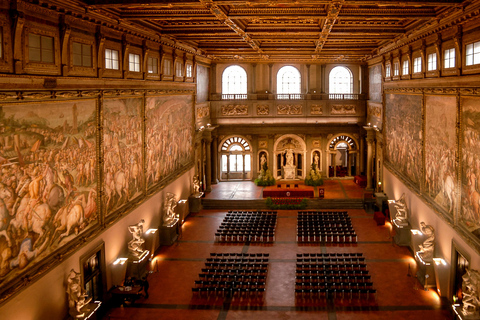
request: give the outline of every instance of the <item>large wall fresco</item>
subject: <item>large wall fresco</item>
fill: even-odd
[[[105,99],[103,106],[103,174],[104,179],[103,186],[105,198],[104,201],[104,209],[107,214],[113,213],[142,195],[144,190],[143,157],[142,148],[143,144],[142,125],[143,120],[142,111],[142,106],[143,100],[140,98],[128,98],[124,99]]]
[[[406,177],[418,188],[420,184],[422,171],[422,95],[391,94],[387,94],[385,102],[385,117],[386,159],[391,165],[395,169]]]
[[[148,188],[152,188],[176,170],[184,166],[193,160],[192,146],[193,138],[193,127],[194,117],[192,105],[192,96],[183,95],[185,96],[161,97],[151,97],[147,98],[145,111],[146,119],[146,126],[145,130],[146,140],[146,182]]]
[[[456,125],[457,105],[455,96],[426,96],[425,99],[425,172],[425,192],[439,205],[446,210],[452,217],[457,200],[456,191],[457,180],[455,158],[457,141],[456,136]]]
[[[460,215],[460,222],[476,237],[480,238],[480,98],[462,98],[461,103],[463,112],[462,113],[462,155],[461,159],[462,167],[461,177],[462,185],[462,203]]]
[[[97,119],[96,100],[77,100],[66,102],[3,104],[0,108],[0,153],[1,171],[0,194],[0,289],[7,282],[18,279],[19,274],[34,267],[46,257],[93,227],[98,226],[97,193]]]

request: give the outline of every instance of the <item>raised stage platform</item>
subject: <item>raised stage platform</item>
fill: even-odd
[[[314,198],[314,188],[310,186],[300,185],[289,187],[282,185],[279,186],[264,187],[263,192],[263,198],[271,197],[274,198]]]

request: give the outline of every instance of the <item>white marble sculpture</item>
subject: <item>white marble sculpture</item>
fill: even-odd
[[[74,318],[79,318],[84,316],[86,312],[90,310],[86,306],[90,303],[91,299],[87,299],[87,296],[82,288],[81,283],[81,275],[74,270],[72,268],[67,279],[67,294],[68,292],[70,315]]]
[[[433,227],[430,225],[426,225],[425,222],[421,222],[420,225],[422,233],[427,237],[425,241],[420,245],[419,244],[419,249],[420,249],[417,253],[420,258],[425,262],[429,262],[433,261],[435,235],[435,231]]]
[[[144,250],[143,245],[145,241],[143,238],[143,224],[146,222],[142,219],[140,222],[134,225],[129,225],[128,230],[132,233],[133,239],[128,242],[128,247],[129,253],[135,257],[140,257],[144,252]]]
[[[462,311],[464,315],[473,315],[479,310],[480,302],[479,294],[480,276],[479,272],[475,270],[470,270],[466,269],[466,273],[462,277],[463,282],[462,285]]]
[[[408,223],[408,210],[405,199],[405,193],[403,193],[401,197],[397,200],[395,200],[394,205],[396,209],[396,213],[394,219],[398,225],[407,225]]]
[[[172,193],[167,193],[166,196],[164,205],[165,209],[163,224],[165,226],[172,226],[175,224],[178,219],[176,218],[175,209],[177,205],[177,201],[175,199],[176,195]]]
[[[201,190],[201,186],[202,182],[201,183],[200,179],[198,175],[195,175],[193,178],[193,195],[197,197],[201,197],[203,194],[204,193],[199,190]]]

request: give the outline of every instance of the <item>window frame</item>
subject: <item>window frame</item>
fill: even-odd
[[[385,79],[386,77],[389,81],[391,79],[392,71],[392,67],[391,63],[389,63],[385,65]]]
[[[393,76],[395,79],[399,79],[400,75],[400,61],[397,59],[398,60],[394,61],[393,66]]]
[[[114,48],[105,47],[104,52],[104,67],[106,70],[119,71],[121,70],[121,61],[120,57],[121,53],[120,51]],[[111,53],[116,52],[117,54],[117,61],[116,59],[117,64],[117,68],[107,66],[107,50]],[[114,61],[116,61],[112,58],[109,60]]]
[[[276,87],[277,95],[283,95],[281,94],[290,95],[294,95],[301,94],[302,92],[302,75],[298,67],[297,67],[293,65],[282,65],[278,70],[276,74]],[[296,92],[297,90],[289,90],[291,89],[289,88],[294,86],[289,84],[294,82],[286,82],[290,85],[288,85],[288,92],[284,92],[285,86],[286,81],[284,83],[283,78],[290,68],[294,68],[290,70],[296,70],[298,77],[299,83],[298,81],[298,92]],[[286,71],[281,71],[283,70],[288,70]],[[281,78],[280,80],[278,79]]]
[[[155,57],[150,55],[148,56],[147,57],[147,73],[150,75],[157,75],[159,70],[159,65],[158,61],[159,61],[158,57]],[[156,61],[156,63],[154,65],[152,61]],[[153,66],[155,66],[155,70],[153,70]],[[151,69],[152,66],[152,71]],[[152,63],[150,63],[151,61]]]
[[[437,52],[430,52],[432,53],[427,53],[427,72],[439,71],[438,70],[438,65]],[[432,69],[430,69],[430,65],[432,65],[435,67]],[[430,58],[433,56],[434,58],[432,62]]]
[[[224,68],[222,72],[221,81],[221,89],[222,95],[235,95],[237,98],[241,95],[247,97],[248,91],[248,74],[244,67],[235,63]],[[231,91],[231,88],[238,88],[238,90]]]
[[[89,69],[93,67],[94,63],[94,53],[93,51],[94,49],[92,44],[78,41],[74,40],[72,40],[71,44],[72,60],[72,64],[71,62],[72,67],[79,68],[87,68]],[[81,45],[81,50],[80,54],[81,64],[79,65],[75,64],[75,49],[74,51],[75,44],[77,44]],[[87,55],[84,55],[84,46],[88,46],[90,50],[90,65],[84,65],[84,57]]]
[[[52,36],[34,32],[30,32],[27,34],[28,42],[28,61],[31,62],[35,63],[44,64],[55,65],[55,38]],[[37,36],[39,39],[39,43],[40,47],[36,47],[39,51],[40,56],[39,60],[33,60],[32,58],[32,54],[31,50],[33,47],[31,41],[32,43],[32,36]],[[51,39],[51,50],[46,50],[48,49],[43,48],[43,42],[44,44],[43,38],[46,38]],[[44,52],[51,52],[51,61],[48,61],[44,59]]]
[[[413,73],[417,73],[416,74],[424,72],[423,71],[422,64],[423,60],[421,56],[417,56],[413,58]]]
[[[475,68],[479,67],[480,63],[480,40],[476,41],[465,44],[465,51],[464,49],[465,55],[465,66],[469,68]],[[470,55],[468,53],[468,47],[472,45],[472,54]],[[472,63],[468,65],[469,56],[473,56],[472,57]],[[477,49],[477,51],[474,50]]]
[[[354,84],[353,86],[354,80],[354,76],[352,71],[349,67],[342,65],[337,65],[332,68],[329,73],[328,78],[328,82],[329,86],[328,91],[329,94],[343,94],[350,95],[354,93]],[[349,75],[349,83],[347,84],[336,84],[339,86],[344,87],[348,86],[349,88],[349,92],[337,92],[337,90],[333,90],[332,87],[332,76],[334,76],[335,69],[343,69],[347,71]]]
[[[402,61],[402,66],[401,71],[402,69],[401,76],[403,77],[408,76],[410,73],[410,66],[409,59],[405,59],[403,60]]]
[[[141,59],[141,55],[137,53],[133,52],[129,52],[128,57],[128,71],[134,73],[138,73],[142,72],[142,69],[141,64],[142,66]],[[133,57],[133,62],[132,60]],[[133,71],[132,69],[133,66]],[[138,62],[137,60],[138,58]]]
[[[455,68],[456,68],[456,51],[455,47],[448,47],[447,49],[443,49],[443,63],[442,65],[444,70],[451,70]],[[448,67],[446,66],[447,58],[449,62]],[[453,57],[451,57],[451,53],[453,52]],[[452,63],[453,60],[453,66],[451,65]],[[448,58],[447,55],[447,51],[448,53]]]
[[[23,57],[22,61],[23,65],[23,72],[31,74],[52,75],[61,75],[62,71],[61,67],[60,42],[60,37],[58,28],[37,23],[30,21],[26,21],[25,23],[23,35]],[[29,33],[53,38],[53,63],[48,62],[48,63],[29,59]],[[5,56],[7,53],[5,50],[4,52]],[[4,42],[8,39],[5,37]],[[5,36],[5,31],[3,35]]]

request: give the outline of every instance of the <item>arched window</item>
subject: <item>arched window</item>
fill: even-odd
[[[299,70],[292,66],[284,66],[278,71],[277,76],[277,93],[281,99],[283,94],[287,96],[283,98],[300,98],[300,96],[290,96],[293,94],[301,94],[301,76]]]
[[[329,93],[332,94],[336,93],[345,94],[353,94],[353,77],[351,72],[347,67],[337,66],[332,69],[329,76]]]
[[[248,142],[241,137],[236,136],[226,139],[221,146],[221,176],[222,180],[239,179],[251,179],[251,148]]]
[[[247,75],[245,70],[241,67],[237,65],[233,65],[226,68],[223,73],[222,78],[222,97],[225,99],[246,99],[247,91]],[[245,95],[243,96],[235,96],[237,95]]]

